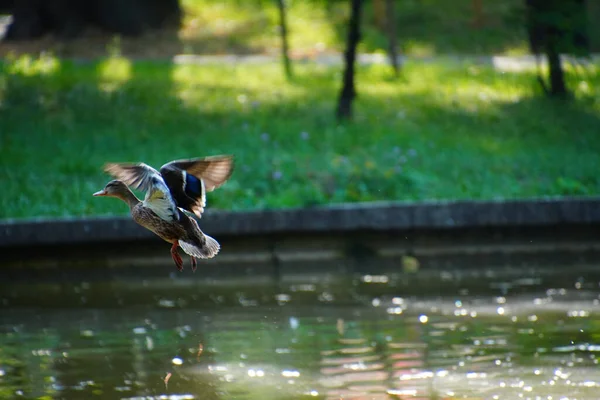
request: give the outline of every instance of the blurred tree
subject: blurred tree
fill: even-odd
[[[479,28],[483,27],[483,7],[482,0],[472,0],[473,16],[473,18],[472,23],[475,28]]]
[[[544,53],[548,60],[550,85],[548,86],[540,73],[538,78],[544,90],[549,96],[564,97],[568,92],[565,82],[563,69],[560,57],[561,54],[570,54],[578,56],[589,55],[589,43],[587,31],[585,0],[525,0],[527,11],[527,27],[531,51],[537,55]]]
[[[388,53],[395,77],[398,78],[400,74],[400,68],[398,63],[397,40],[396,18],[394,6],[394,0],[385,0],[387,21],[386,26],[386,30],[388,38]]]
[[[386,29],[386,25],[389,18],[386,14],[386,5],[385,3],[389,0],[373,0],[372,4],[373,10],[373,14],[375,26],[382,31]]]
[[[34,39],[51,32],[61,38],[68,39],[77,37],[89,26],[95,26],[112,33],[135,36],[141,34],[148,29],[161,28],[171,24],[179,26],[181,11],[178,0],[20,0],[12,2],[10,9],[13,19],[6,32],[6,40]]]
[[[280,32],[282,43],[282,56],[284,68],[285,73],[287,78],[290,79],[293,77],[293,73],[290,59],[289,55],[288,34],[287,22],[286,13],[286,8],[284,0],[277,0],[277,4],[279,13],[280,25]]]
[[[352,104],[356,94],[354,79],[355,73],[355,63],[357,46],[360,40],[360,24],[362,9],[362,0],[350,0],[351,6],[351,13],[348,28],[346,48],[344,55],[345,64],[343,78],[343,83],[338,102],[337,115],[338,119],[347,119],[352,117]]]

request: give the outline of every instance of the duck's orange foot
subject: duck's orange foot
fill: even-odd
[[[192,272],[196,272],[195,271],[197,268],[197,261],[195,257],[191,256],[190,255],[191,261],[191,266]]]
[[[179,271],[183,271],[183,261],[181,257],[178,253],[177,250],[178,244],[179,243],[175,242],[172,247],[171,250],[171,254],[176,266]]]

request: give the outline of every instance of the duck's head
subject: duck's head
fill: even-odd
[[[131,192],[127,185],[123,182],[119,180],[113,180],[108,182],[104,188],[100,191],[94,193],[93,196],[102,196],[115,197],[123,199]]]

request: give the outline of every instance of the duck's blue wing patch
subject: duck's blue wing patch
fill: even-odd
[[[198,197],[204,195],[204,190],[202,180],[193,175],[186,173],[185,176],[186,182],[185,189],[185,193],[193,197]]]

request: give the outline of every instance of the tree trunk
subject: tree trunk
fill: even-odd
[[[286,11],[284,0],[277,0],[280,22],[280,32],[282,44],[282,57],[284,69],[287,78],[290,79],[293,77],[292,67],[289,55],[288,34],[287,22]]]
[[[484,0],[472,0],[473,16],[473,18],[472,23],[474,27],[479,29],[483,27],[483,8],[482,1]],[[494,1],[498,1],[496,0],[491,0]]]
[[[550,82],[550,88],[548,92],[549,95],[555,97],[564,97],[567,93],[567,89],[565,84],[564,73],[560,57],[560,54],[555,43],[561,38],[552,38],[553,35],[549,35],[546,45],[546,54],[548,59]]]
[[[375,26],[384,32],[386,29],[386,23],[387,19],[386,14],[386,7],[385,0],[372,0],[373,8],[373,14]]]
[[[355,63],[357,46],[360,40],[360,23],[362,7],[362,0],[351,0],[351,13],[348,30],[347,41],[347,46],[344,57],[345,59],[345,67],[343,77],[343,85],[340,94],[338,103],[337,114],[338,119],[347,119],[352,117],[352,104],[356,94],[354,79],[355,73]]]
[[[525,0],[527,15],[527,28],[529,39],[530,50],[537,55],[544,53],[548,59],[550,88],[548,88],[540,72],[537,77],[548,96],[563,97],[569,92],[565,83],[564,72],[560,58],[560,54],[589,55],[589,36],[587,32],[587,19],[584,0]]]
[[[390,60],[391,65],[393,69],[395,78],[398,78],[400,74],[400,69],[398,61],[397,43],[397,39],[396,18],[394,7],[394,0],[386,0],[387,29],[388,43],[388,53]]]

